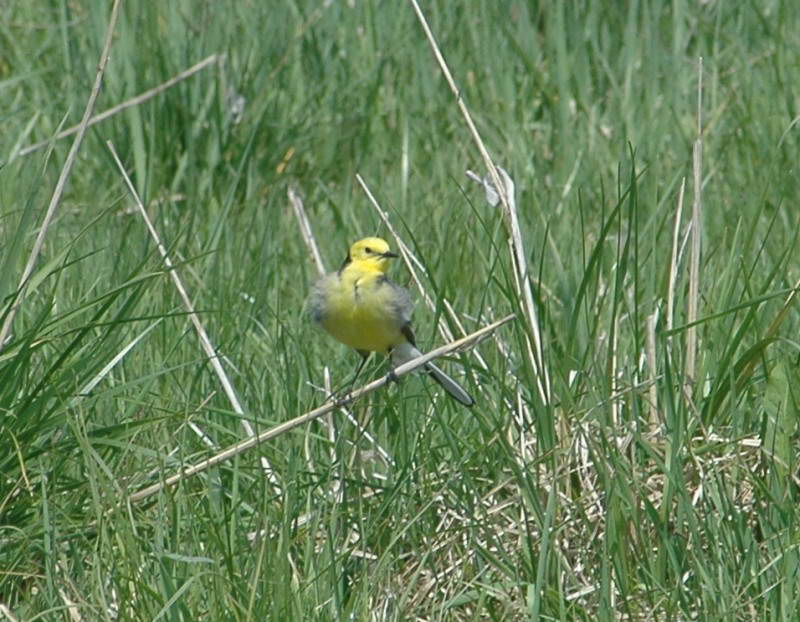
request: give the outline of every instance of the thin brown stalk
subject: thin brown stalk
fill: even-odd
[[[694,196],[692,213],[689,284],[687,315],[686,356],[686,364],[685,371],[687,379],[691,382],[696,380],[697,332],[696,322],[698,315],[700,280],[700,274],[702,197],[703,122],[702,117],[702,82],[703,60],[701,56],[698,65],[698,91],[697,130],[698,136],[694,143],[693,154],[693,168]]]
[[[366,195],[373,208],[378,214],[381,220],[387,228],[396,242],[399,251],[415,285],[425,304],[428,308],[433,310],[435,307],[435,303],[427,293],[415,269],[415,265],[421,269],[424,269],[422,265],[414,256],[409,247],[405,244],[388,217],[388,215],[382,208],[361,175],[357,172],[356,180]],[[444,338],[452,339],[452,335],[447,334]]]
[[[0,330],[0,352],[5,347],[15,316],[25,299],[29,280],[35,268],[51,223],[60,204],[68,180],[74,165],[93,112],[95,104],[100,92],[104,74],[107,66],[113,41],[113,35],[116,25],[122,0],[115,0],[111,10],[104,46],[100,56],[94,84],[85,108],[82,120],[76,131],[76,135],[60,174],[43,221],[19,283],[16,300],[9,311]]]
[[[498,328],[514,319],[515,315],[509,315],[463,338],[435,349],[394,369],[393,373],[371,382],[337,401],[330,402],[293,419],[240,442],[211,457],[185,469],[179,473],[130,495],[129,502],[135,503],[179,482],[227,461],[254,447],[325,415],[345,404],[350,403],[392,382],[395,377],[401,377],[415,370],[430,361],[459,349],[472,346]]]
[[[459,108],[479,151],[500,199],[511,242],[512,263],[517,276],[518,292],[521,296],[530,333],[526,333],[526,339],[540,397],[545,404],[550,402],[550,384],[548,371],[544,365],[542,341],[539,328],[538,316],[534,302],[528,272],[526,254],[515,204],[502,178],[477,129],[433,34],[417,0],[409,0],[423,29],[442,72],[455,97]]]
[[[89,127],[101,122],[127,109],[138,105],[158,95],[195,74],[210,65],[218,61],[222,57],[218,54],[214,54],[183,71],[161,84],[111,108],[92,117],[86,125]],[[28,155],[56,141],[76,133],[80,130],[81,123],[58,133],[53,137],[30,145],[17,152],[11,159]]]
[[[436,305],[423,286],[422,281],[418,276],[414,266],[424,270],[424,266],[419,262],[410,249],[403,241],[393,226],[386,212],[381,207],[363,178],[360,174],[356,174],[356,179],[373,207],[376,211],[384,224],[392,235],[414,283],[423,300],[426,307],[432,311],[436,311]],[[458,327],[462,335],[467,333],[449,301],[444,299],[442,303],[450,318]],[[451,341],[454,337],[448,326],[444,321],[440,321],[437,327],[442,338],[446,341]],[[488,365],[479,352],[475,351],[473,354],[483,369],[488,371]],[[479,388],[481,383],[476,383]]]
[[[327,272],[309,219],[306,212],[302,198],[296,190],[291,185],[286,193],[293,208],[303,238],[315,264],[319,276],[324,276]],[[358,431],[359,435],[375,446],[377,451],[383,455],[389,456],[368,431],[353,415],[347,408],[341,408],[342,413]],[[335,426],[332,413],[328,413],[323,421],[328,433],[331,460],[335,462],[335,457],[337,443]],[[324,378],[324,389],[327,394],[332,394],[329,369],[326,365],[323,370]],[[313,471],[310,458],[312,453],[308,445],[311,434],[310,429],[307,433],[306,454],[309,467]],[[338,482],[334,482],[334,486],[339,486]],[[334,494],[338,494],[338,489]]]
[[[290,186],[287,192],[289,200],[292,206],[299,224],[301,233],[313,259],[319,275],[324,277],[326,270],[321,255],[301,198],[294,188]]]
[[[201,321],[174,265],[139,197],[111,141],[107,141],[107,145],[131,194],[152,238],[156,244],[176,288],[188,313],[189,318],[194,326],[203,349],[222,386],[225,393],[234,411],[241,416],[245,413],[234,388],[220,361],[220,357]],[[280,487],[275,471],[263,456],[262,465],[271,482],[276,488]],[[255,436],[255,431],[247,419],[242,417],[241,421],[246,433],[251,437]]]
[[[656,332],[656,328],[658,316],[658,309],[648,316],[646,320],[646,350],[647,364],[649,371],[649,379],[651,383],[649,391],[649,417],[651,426],[657,425],[660,421],[658,405],[658,388],[656,382],[657,371]]]
[[[675,217],[671,258],[670,265],[669,280],[667,296],[667,307],[666,320],[667,330],[670,331],[674,328],[674,310],[676,294],[676,287],[678,271],[679,255],[680,233],[686,181],[684,176],[682,180],[679,193],[677,211]]]
[[[293,208],[304,240],[311,254],[320,276],[324,276],[327,272],[309,220],[307,216],[302,198],[294,188],[290,187],[288,191],[288,197]],[[389,464],[394,464],[394,461],[387,451],[369,431],[365,425],[358,421],[351,411],[346,408],[342,407],[341,412],[345,417],[358,431],[359,437],[363,438],[373,446],[378,454]],[[336,428],[332,416],[329,412],[323,421],[328,432],[331,461],[336,460]],[[327,365],[324,369],[324,384],[325,390],[328,394],[332,394],[329,371]],[[307,456],[312,455],[309,449]]]

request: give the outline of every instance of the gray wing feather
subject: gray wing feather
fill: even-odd
[[[307,309],[312,319],[316,323],[320,323],[324,316],[327,304],[325,293],[328,283],[332,280],[338,279],[338,273],[331,273],[318,280],[312,289],[307,302]]]
[[[391,312],[401,326],[410,322],[414,304],[412,299],[408,290],[400,286],[386,278],[384,283],[393,290],[392,301],[392,307]]]

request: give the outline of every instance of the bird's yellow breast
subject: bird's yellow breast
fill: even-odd
[[[394,287],[381,272],[345,269],[329,283],[327,289],[325,310],[320,319],[323,328],[338,340],[348,346],[363,351],[374,351],[386,353],[395,346],[407,340],[402,333],[403,321],[397,312],[397,293]]]

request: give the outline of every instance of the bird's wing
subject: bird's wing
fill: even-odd
[[[390,307],[388,310],[401,328],[410,323],[414,304],[412,299],[407,289],[396,284],[387,277],[383,277],[382,284],[386,287],[391,288],[392,293],[390,297]]]
[[[315,323],[321,323],[328,307],[328,299],[331,289],[339,279],[339,273],[331,273],[319,279],[313,287],[306,304],[307,309]]]

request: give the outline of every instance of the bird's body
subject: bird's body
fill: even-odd
[[[391,252],[387,243],[379,238],[366,238],[353,244],[341,269],[320,279],[313,289],[310,300],[311,317],[340,342],[357,350],[364,359],[373,351],[391,355],[395,364],[400,364],[419,356],[410,322],[413,303],[407,290],[394,283],[386,275],[389,259],[398,256]],[[457,383],[430,362],[424,368],[449,394],[463,404],[470,406],[475,402]]]
[[[357,350],[367,352],[375,351],[387,354],[396,346],[406,341],[401,328],[410,321],[412,304],[406,291],[393,283],[381,272],[372,270],[345,270],[324,277],[315,290],[322,293],[326,303],[318,307],[325,310],[316,318],[324,329],[342,343]]]

